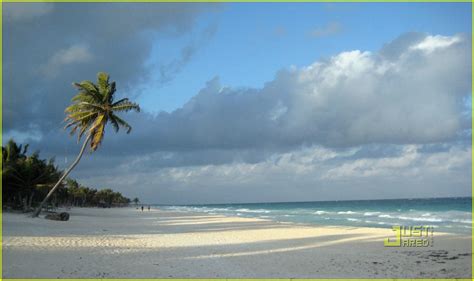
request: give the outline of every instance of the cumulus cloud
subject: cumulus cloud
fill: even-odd
[[[218,149],[222,150],[263,148],[281,150],[290,150],[303,145],[320,145],[328,147],[348,147],[375,143],[384,144],[422,144],[455,140],[467,137],[462,133],[470,128],[470,118],[463,113],[466,109],[465,99],[470,95],[471,55],[470,39],[461,34],[441,39],[451,44],[431,43],[436,36],[419,35],[398,39],[387,45],[379,53],[357,50],[340,53],[324,61],[319,61],[305,67],[282,70],[261,89],[231,88],[221,85],[218,78],[212,80],[195,96],[181,108],[170,113],[162,112],[155,117],[144,114],[131,118],[136,127],[133,135],[127,137],[127,141],[138,144],[137,150],[143,147],[154,150],[171,151]],[[122,138],[116,138],[109,144],[112,150],[119,149]]]
[[[159,152],[213,151],[216,159],[231,161],[240,150],[264,150],[270,153],[292,150],[303,145],[319,145],[338,148],[372,144],[422,144],[456,140],[466,138],[464,132],[470,128],[470,116],[465,115],[466,107],[465,99],[470,95],[470,39],[462,35],[441,38],[451,44],[431,44],[429,51],[414,46],[423,46],[439,37],[423,34],[408,34],[396,39],[377,52],[349,51],[338,54],[324,61],[319,61],[305,67],[282,70],[261,89],[231,88],[221,85],[218,78],[212,80],[195,96],[181,108],[169,113],[163,112],[155,116],[145,113],[127,116],[134,127],[134,134],[106,139],[103,150],[109,155],[117,152],[135,154]],[[48,138],[47,148],[61,147],[50,140],[63,139],[56,135]],[[224,157],[218,157],[223,151],[227,151]],[[212,157],[205,158],[212,163]],[[123,142],[131,144],[124,147]]]

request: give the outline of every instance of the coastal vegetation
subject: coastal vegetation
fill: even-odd
[[[2,149],[2,203],[5,208],[20,210],[27,212],[38,206],[41,201],[51,189],[53,185],[61,176],[63,172],[54,164],[54,158],[46,159],[41,158],[39,152],[28,153],[29,144],[19,145],[11,138]],[[66,178],[58,187],[57,191],[53,196],[49,207],[64,206],[99,207],[126,206],[132,201],[120,193],[108,188],[98,190],[81,184],[77,180],[70,178]]]

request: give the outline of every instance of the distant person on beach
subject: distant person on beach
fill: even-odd
[[[141,207],[141,211],[143,212],[144,208],[143,204]]]
[[[150,205],[148,205],[148,211],[150,211]]]

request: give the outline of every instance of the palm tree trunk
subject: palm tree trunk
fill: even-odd
[[[35,193],[33,190],[29,197],[28,204],[28,211],[31,209],[32,205],[33,198],[35,194]]]
[[[84,152],[87,145],[87,144],[91,138],[91,137],[90,133],[89,135],[85,140],[79,153],[79,154],[75,160],[72,164],[65,172],[43,200],[40,204],[37,209],[33,215],[33,217],[38,217],[41,211],[43,206],[48,200],[61,183],[69,174],[79,162]]]
[[[27,204],[28,200],[28,195],[24,195],[26,196],[23,198],[22,197],[23,208],[23,212],[26,213],[28,208],[28,202]]]

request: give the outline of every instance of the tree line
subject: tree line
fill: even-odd
[[[54,163],[54,158],[48,159],[41,159],[38,152],[28,153],[29,144],[23,145],[19,145],[12,139],[2,147],[2,201],[4,208],[9,208],[19,210],[23,210],[25,212],[32,211],[34,207],[38,206],[54,185],[60,178],[63,173]],[[129,205],[133,201],[119,193],[109,188],[99,190],[83,185],[71,178],[67,178],[61,182],[56,191],[52,196],[48,207],[69,206],[92,207],[102,207],[125,206]],[[134,198],[133,202],[138,202],[138,198]]]

